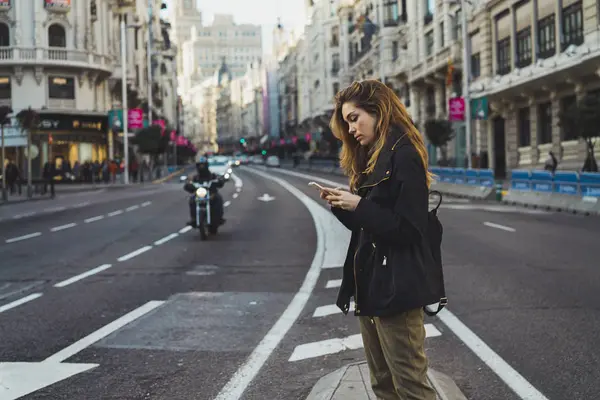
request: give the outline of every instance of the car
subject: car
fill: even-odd
[[[227,175],[231,175],[232,171],[228,158],[224,156],[215,156],[208,159],[210,171],[216,174],[223,176]]]
[[[266,165],[269,167],[280,167],[280,161],[278,156],[273,155],[266,158]]]

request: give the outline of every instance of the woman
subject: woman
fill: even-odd
[[[434,400],[436,396],[427,379],[427,360],[424,350],[425,329],[423,307],[438,302],[443,295],[443,279],[434,273],[432,254],[427,237],[428,211],[428,190],[432,177],[428,170],[428,156],[423,140],[404,107],[393,91],[379,81],[368,80],[354,83],[337,94],[335,108],[330,125],[335,136],[343,142],[340,165],[349,177],[351,192],[328,188],[321,191],[321,197],[329,202],[335,215],[352,233],[337,303],[344,313],[348,313],[351,296],[355,301],[355,313],[358,317],[374,393],[381,399],[403,399]]]

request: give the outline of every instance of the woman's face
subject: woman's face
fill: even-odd
[[[351,102],[345,102],[342,107],[342,115],[344,120],[348,123],[349,129],[349,134],[357,140],[361,146],[369,146],[376,140],[375,134],[376,118],[362,109],[355,106],[355,104]]]

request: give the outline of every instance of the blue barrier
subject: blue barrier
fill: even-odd
[[[531,175],[529,171],[525,170],[513,170],[511,173],[511,189],[525,191],[531,190],[532,187],[531,182]]]
[[[540,192],[553,192],[553,174],[548,171],[539,171],[533,170],[535,171],[531,171],[531,186],[532,190]]]
[[[600,173],[581,173],[579,176],[580,189],[582,196],[600,197]]]
[[[578,173],[574,172],[561,171],[557,171],[554,176],[554,184],[553,191],[556,193],[575,195],[579,193],[578,187],[579,177]]]
[[[477,170],[478,177],[479,181],[479,184],[482,186],[489,187],[493,187],[494,183],[494,171],[490,169],[483,169],[481,170]]]
[[[494,171],[490,169],[479,170],[475,169],[440,167],[429,167],[430,172],[437,176],[440,182],[476,186],[494,187]]]
[[[469,185],[478,185],[479,181],[478,172],[477,170],[469,169],[467,169],[465,174],[466,182]]]
[[[452,170],[452,175],[453,183],[458,184],[465,184],[466,182],[466,175],[465,177],[466,170],[463,168],[456,168]]]
[[[558,171],[553,175],[550,171],[535,170],[531,171],[525,170],[513,170],[511,173],[511,181],[510,186],[512,190],[541,192],[548,193],[555,193],[585,196],[600,197],[600,173],[580,173],[569,171]]]

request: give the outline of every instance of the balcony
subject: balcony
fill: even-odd
[[[54,99],[50,98],[49,100],[48,98],[48,108],[53,110],[56,109],[71,110],[76,109],[76,101],[73,99]]]
[[[0,48],[0,67],[11,66],[42,66],[71,68],[93,70],[107,74],[111,73],[113,66],[113,62],[111,56],[90,53],[85,51],[59,48],[27,47],[22,47],[13,46]]]

